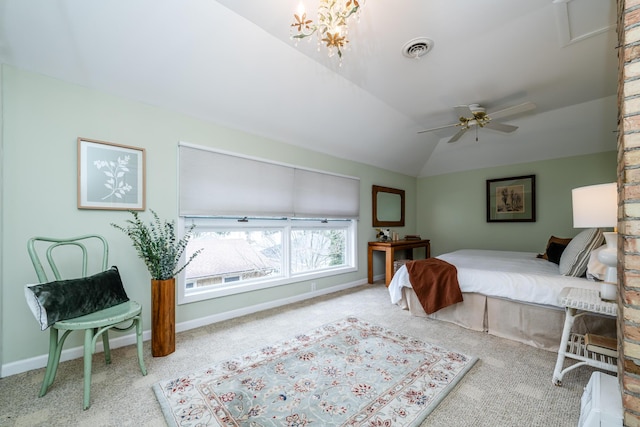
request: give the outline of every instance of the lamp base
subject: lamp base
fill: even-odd
[[[618,288],[617,279],[617,232],[605,232],[603,233],[606,243],[606,247],[598,253],[598,259],[607,266],[604,282],[601,283],[600,295],[602,299],[616,301],[617,299]]]
[[[602,282],[600,286],[600,296],[602,300],[617,301],[617,285],[612,283]]]

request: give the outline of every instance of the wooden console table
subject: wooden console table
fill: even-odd
[[[430,240],[426,240],[410,240],[388,241],[376,241],[368,243],[368,283],[373,283],[373,251],[383,251],[386,253],[385,258],[385,285],[388,286],[393,276],[393,266],[396,251],[406,251],[406,255],[407,259],[413,259],[413,249],[425,247],[425,258],[430,258]]]

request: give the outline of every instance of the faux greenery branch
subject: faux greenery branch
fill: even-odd
[[[174,277],[182,271],[203,249],[200,249],[194,252],[182,267],[177,267],[192,235],[193,225],[185,231],[184,235],[179,241],[176,237],[175,221],[161,221],[155,211],[150,210],[155,220],[146,225],[139,217],[139,211],[130,211],[134,218],[126,221],[129,225],[123,226],[112,223],[112,226],[128,235],[131,239],[139,257],[143,259],[152,278],[156,280],[165,280]]]

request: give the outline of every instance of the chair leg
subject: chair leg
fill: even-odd
[[[136,332],[137,352],[139,365],[143,376],[147,376],[147,372],[143,357],[143,332],[142,317],[138,315],[135,320],[136,324]]]
[[[94,351],[93,346],[93,329],[85,329],[84,346],[84,382],[83,405],[84,410],[88,409],[90,405],[90,389],[91,385],[92,363],[92,356]]]
[[[39,396],[40,397],[44,396],[47,392],[49,387],[53,381],[55,374],[57,366],[55,362],[57,349],[58,339],[58,330],[52,327],[51,327],[50,331],[49,350],[48,359],[45,374]]]
[[[65,330],[59,340],[58,338],[59,330],[52,326],[50,330],[50,346],[49,354],[45,376],[41,390],[40,397],[44,396],[56,377],[57,371],[59,364],[64,343],[66,339],[73,330]]]
[[[103,345],[104,351],[105,361],[106,365],[111,364],[111,358],[110,347],[109,343],[108,330],[105,330],[102,334]],[[98,329],[94,330],[94,334],[97,333],[97,330]]]

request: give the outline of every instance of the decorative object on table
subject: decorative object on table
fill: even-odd
[[[391,233],[389,229],[385,229],[377,228],[376,231],[376,239],[383,242],[386,241],[390,241],[391,239]]]
[[[348,24],[352,16],[359,15],[360,4],[357,0],[320,0],[316,22],[308,18],[303,6],[301,2],[298,13],[294,14],[295,21],[291,24],[292,32],[291,37],[296,41],[316,34],[318,41],[318,48],[323,43],[327,46],[329,58],[333,56],[337,53],[341,64],[342,58],[342,50],[348,42]]]
[[[486,195],[487,213],[486,211],[487,222],[536,222],[536,212],[535,175],[528,175],[522,176],[486,180]]]
[[[84,138],[78,138],[78,209],[133,210],[145,210],[145,149]]]
[[[415,234],[407,234],[409,235],[405,235],[404,239],[407,240],[422,240],[420,236],[421,235]]]
[[[256,351],[177,377],[157,382],[153,388],[169,426],[222,425],[289,425],[414,426],[420,424],[476,362],[476,358],[421,341],[353,317],[325,325],[276,344],[266,346]]]
[[[607,266],[604,280],[601,285],[601,298],[607,300],[617,300],[617,278],[617,219],[618,199],[616,183],[607,183],[576,188],[572,190],[573,224],[575,228],[613,228],[613,231],[602,232],[607,246],[598,252],[598,260]]]
[[[179,264],[192,234],[194,225],[187,229],[182,238],[177,239],[174,221],[161,221],[155,211],[151,210],[154,220],[146,224],[139,217],[139,211],[130,211],[134,218],[126,221],[129,225],[123,227],[112,223],[111,225],[127,234],[131,239],[139,257],[143,259],[151,276],[152,304],[152,355],[157,357],[169,355],[175,351],[175,276],[181,272],[202,250],[196,250],[180,268]]]

